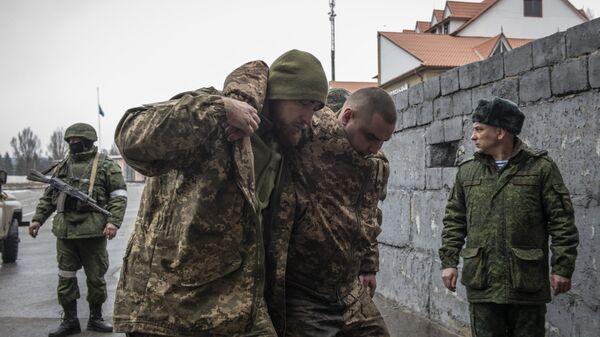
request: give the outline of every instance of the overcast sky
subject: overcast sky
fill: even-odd
[[[98,128],[96,97],[96,88],[100,87],[100,102],[106,115],[101,120],[101,139],[103,148],[111,148],[116,125],[126,109],[146,103],[166,100],[180,92],[210,85],[220,89],[225,76],[238,65],[253,59],[262,59],[269,64],[283,52],[295,48],[311,52],[319,58],[330,78],[330,29],[328,0],[233,0],[227,1],[171,0],[0,0],[0,154],[12,153],[9,140],[28,125],[40,139],[44,156],[52,131],[76,122],[87,122]],[[429,20],[434,8],[443,9],[445,0],[337,0],[336,5],[336,80],[369,81],[377,74],[377,31],[398,31],[414,28],[415,20]],[[597,17],[600,12],[600,0],[570,0],[577,8],[590,7]]]

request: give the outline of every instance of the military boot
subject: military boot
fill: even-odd
[[[105,323],[102,314],[102,304],[90,304],[90,314],[87,327],[87,330],[95,331],[100,332],[112,332],[114,328],[110,325]]]
[[[72,301],[63,306],[63,313],[62,322],[56,330],[50,332],[48,336],[51,337],[61,337],[79,333],[81,332],[80,324],[77,315],[77,305],[76,301]]]

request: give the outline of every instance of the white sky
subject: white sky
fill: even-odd
[[[330,78],[330,29],[328,0],[223,0],[217,1],[179,0],[0,0],[0,154],[12,153],[9,140],[28,125],[40,139],[44,155],[52,132],[59,127],[65,127],[76,122],[85,122],[97,127],[96,87],[100,87],[100,102],[106,115],[101,121],[102,148],[110,148],[116,125],[126,109],[146,103],[166,100],[180,92],[211,85],[220,89],[225,76],[238,65],[253,59],[262,59],[269,64],[282,53],[293,48],[309,51],[319,58]],[[336,0],[336,80],[369,81],[377,72],[377,31],[398,31],[414,28],[415,20],[429,20],[433,9],[443,9],[445,0]],[[600,15],[600,0],[570,0],[578,8],[585,6]]]

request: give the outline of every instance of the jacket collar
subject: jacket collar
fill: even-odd
[[[96,146],[94,146],[88,151],[86,151],[75,154],[69,153],[69,155],[72,159],[73,161],[78,162],[83,161],[87,161],[93,158],[96,154],[98,150]]]

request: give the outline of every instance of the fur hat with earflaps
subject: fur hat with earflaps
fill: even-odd
[[[494,126],[505,129],[512,134],[516,136],[521,132],[525,117],[516,104],[509,100],[497,97],[494,97],[491,101],[483,99],[480,100],[477,107],[474,111],[472,117],[472,121]]]

